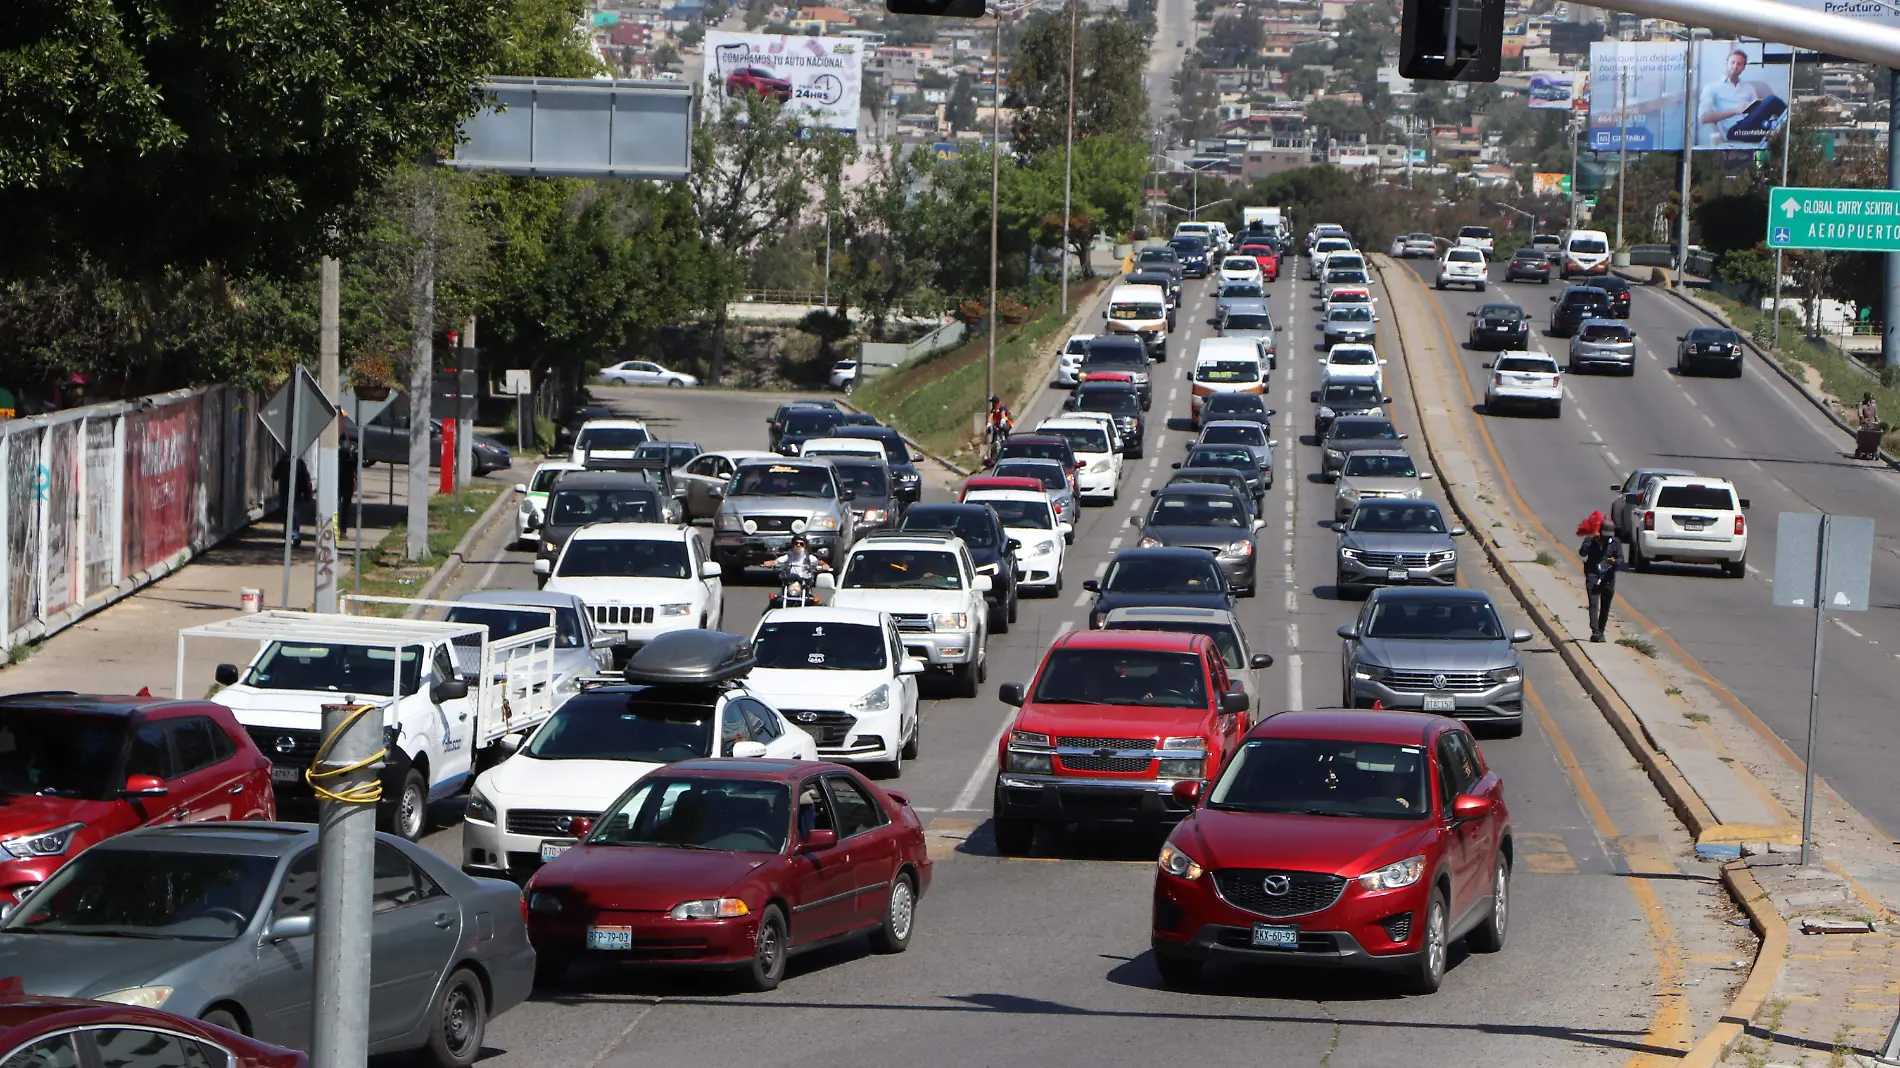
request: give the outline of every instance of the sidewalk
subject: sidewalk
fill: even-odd
[[[1821,864],[1798,866],[1800,772],[1790,753],[1698,667],[1657,656],[1658,636],[1619,616],[1609,643],[1589,644],[1585,596],[1572,546],[1544,527],[1518,497],[1472,410],[1475,400],[1455,369],[1457,357],[1416,277],[1402,269],[1381,271],[1431,463],[1468,529],[1697,841],[1697,857],[1723,864],[1722,879],[1750,916],[1763,944],[1751,972],[1722,1021],[1683,1060],[1687,1065],[1838,1065],[1878,1050],[1900,1007],[1900,941],[1888,928],[1900,882],[1891,844],[1828,790],[1816,802],[1816,825]]]

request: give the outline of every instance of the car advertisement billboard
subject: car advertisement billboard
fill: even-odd
[[[1695,149],[1753,150],[1762,148],[1790,116],[1792,63],[1788,63],[1786,46],[1727,40],[1708,40],[1697,42],[1695,81],[1697,95]],[[1764,51],[1780,53],[1781,63],[1764,63]]]
[[[1588,114],[1588,148],[1597,152],[1682,151],[1684,142],[1684,112],[1688,57],[1686,45],[1666,42],[1597,42],[1590,47],[1590,106]]]
[[[1533,196],[1541,197],[1550,196],[1570,196],[1572,182],[1570,174],[1558,172],[1534,172],[1533,177]]]
[[[859,121],[864,42],[855,39],[707,31],[704,43],[705,53],[715,59],[712,75],[716,80],[712,111],[721,109],[726,102],[751,94],[776,98],[789,109],[809,113],[811,125],[846,131],[856,131]]]
[[[1527,90],[1528,106],[1533,109],[1567,110],[1572,106],[1573,92],[1573,78],[1570,74],[1538,73],[1531,76]]]

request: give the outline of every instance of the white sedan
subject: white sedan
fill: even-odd
[[[658,364],[646,361],[624,361],[617,364],[602,368],[598,375],[601,381],[608,384],[631,386],[663,386],[677,388],[699,386],[699,380],[693,375],[668,369]]]
[[[768,610],[752,635],[756,665],[747,677],[747,686],[815,739],[820,759],[879,765],[889,778],[901,774],[903,761],[918,756],[918,679],[925,669],[923,663],[907,654],[901,633],[890,613],[871,609],[809,606]]]
[[[1326,356],[1320,359],[1323,369],[1322,381],[1326,384],[1362,382],[1373,384],[1382,396],[1385,392],[1382,369],[1388,361],[1378,357],[1375,346],[1359,343],[1342,343],[1331,346]]]
[[[1563,397],[1562,376],[1555,358],[1541,352],[1505,351],[1491,365],[1491,374],[1486,387],[1485,405],[1487,414],[1496,414],[1507,408],[1532,408],[1546,412],[1553,417],[1560,417]]]
[[[1236,255],[1225,257],[1222,261],[1219,274],[1219,285],[1235,282],[1250,282],[1264,284],[1264,274],[1257,259],[1251,256]]]

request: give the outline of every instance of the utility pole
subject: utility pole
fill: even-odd
[[[1784,251],[1778,248],[1775,253],[1775,269],[1773,305],[1773,346],[1779,349],[1781,324],[1783,261]],[[1791,108],[1783,125],[1783,135],[1781,169],[1781,186],[1785,188],[1789,185],[1791,142],[1791,133],[1794,122],[1794,115]],[[1888,256],[1887,261],[1888,301],[1892,299],[1894,257]],[[1892,172],[1893,151],[1890,140],[1890,184]],[[1883,357],[1885,343],[1883,334]],[[1887,321],[1892,322],[1890,313]]]
[[[319,883],[314,930],[314,1025],[311,1068],[362,1068],[366,1064],[369,1026],[372,901],[376,803],[333,799],[334,795],[348,796],[375,787],[382,763],[375,757],[382,748],[382,711],[378,706],[327,705],[322,708],[323,736],[335,739],[311,774],[322,787],[319,815]]]
[[[416,561],[428,555],[429,475],[431,452],[430,428],[433,388],[434,285],[435,263],[433,189],[421,190],[416,219],[424,240],[412,265],[410,302],[412,315],[411,364],[408,401],[410,414],[406,515],[405,560]]]
[[[337,587],[339,488],[339,421],[333,418],[320,433],[316,477],[316,534],[314,611],[333,614],[339,608]],[[335,404],[340,396],[340,267],[338,259],[326,255],[320,259],[319,386],[326,399]]]
[[[1060,311],[1066,316],[1069,304],[1069,260],[1071,240],[1071,215],[1072,172],[1075,117],[1075,93],[1078,14],[1079,0],[1069,0],[1070,20],[1068,78],[1068,100],[1066,120],[1064,194],[1061,257],[1061,292]],[[1083,255],[1088,256],[1091,250],[1085,250]]]
[[[476,339],[477,316],[470,314],[466,322],[461,337],[462,353],[457,357],[456,394],[457,401],[456,422],[456,467],[454,484],[458,492],[469,483],[473,473],[472,451],[474,436],[474,419],[469,413],[473,408],[480,389],[478,369],[479,358]],[[463,391],[462,384],[465,380],[473,382],[476,393],[470,394]]]
[[[1695,42],[1695,28],[1686,26],[1684,88],[1684,145],[1682,157],[1679,197],[1679,250],[1676,262],[1675,285],[1679,289],[1683,284],[1689,247],[1693,148],[1696,128],[1695,101],[1696,96],[1694,54]]]
[[[1615,251],[1620,252],[1624,247],[1624,222],[1627,156],[1627,106],[1628,64],[1619,62],[1618,122],[1619,142],[1618,195]]]
[[[1577,207],[1580,178],[1578,170],[1579,138],[1584,129],[1575,117],[1574,113],[1567,127],[1570,143],[1570,192],[1567,230],[1575,230],[1577,223]]]
[[[1000,82],[1002,13],[1000,7],[995,13],[993,64],[992,137],[991,254],[989,297],[989,325],[987,345],[985,399],[995,395],[995,358],[997,333],[1000,323],[998,308],[999,210],[1000,168],[1000,112],[1002,99]]]
[[[824,310],[829,314],[829,290],[831,275],[832,230],[832,214],[828,197],[825,212],[825,244],[823,306]]]
[[[1885,277],[1884,284],[1881,381],[1890,387],[1900,380],[1900,336],[1895,333],[1900,327],[1900,254],[1889,253],[1884,256]],[[1890,70],[1888,134],[1888,189],[1900,189],[1900,145],[1896,139],[1900,132],[1900,70]]]

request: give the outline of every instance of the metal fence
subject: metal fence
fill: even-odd
[[[280,503],[274,471],[282,452],[255,417],[261,399],[221,384],[143,398],[135,402],[112,402],[0,423],[0,590],[8,645],[39,639],[163,576]]]

